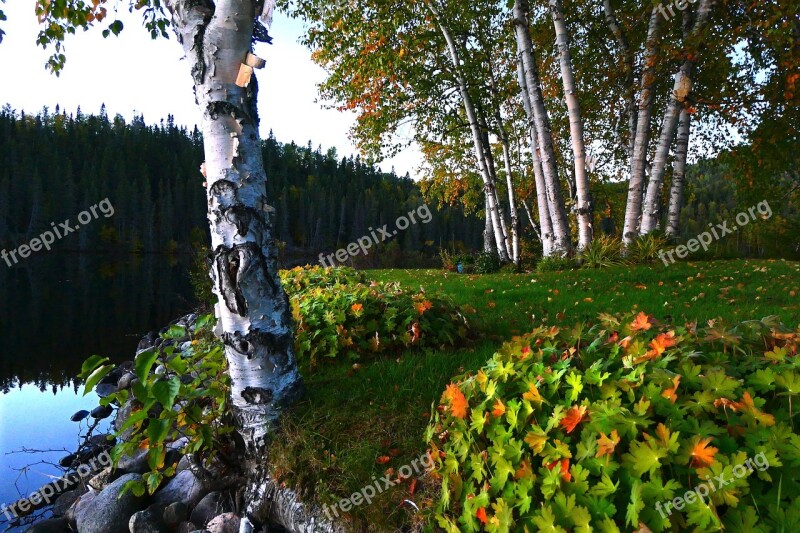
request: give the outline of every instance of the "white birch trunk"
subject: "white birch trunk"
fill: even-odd
[[[559,51],[560,67],[566,104],[568,110],[574,165],[576,200],[575,210],[578,230],[578,249],[582,250],[588,246],[592,239],[593,234],[592,213],[589,183],[586,166],[584,130],[579,101],[576,94],[574,75],[569,48],[570,40],[563,14],[561,0],[550,0],[549,4],[555,30],[557,47]]]
[[[487,198],[497,250],[502,261],[509,261],[505,246],[505,242],[497,202],[497,198],[494,184],[488,171],[484,153],[484,146],[475,108],[468,90],[467,82],[461,70],[461,61],[459,53],[450,31],[444,23],[437,9],[430,0],[426,0],[426,5],[432,13],[445,39],[464,107],[467,118],[473,138],[474,150],[480,173],[484,183],[484,190]]]
[[[686,166],[690,136],[690,132],[691,116],[686,108],[683,108],[680,113],[677,137],[675,160],[673,167],[673,177],[670,191],[666,230],[666,235],[670,237],[678,236],[681,208],[682,208]]]
[[[213,4],[207,1],[170,0],[168,4],[174,28],[191,67],[196,101],[202,114],[209,219],[213,258],[211,275],[218,300],[216,307],[217,330],[224,344],[231,378],[231,404],[238,431],[249,451],[261,449],[267,435],[284,408],[298,398],[303,387],[294,356],[289,301],[278,279],[276,265],[277,249],[274,245],[272,223],[267,212],[266,177],[263,166],[256,108],[257,85],[254,78],[246,89],[235,85],[240,66],[250,48],[255,16],[255,3],[251,0],[218,0]]]
[[[650,179],[648,184],[644,203],[640,234],[644,235],[656,229],[660,218],[660,193],[670,149],[673,140],[681,107],[691,88],[693,64],[692,60],[687,59],[682,64],[675,77],[674,85],[662,123],[660,136],[653,162]],[[711,6],[711,0],[701,0],[695,22],[691,32],[690,37],[696,36],[703,28],[708,19]]]
[[[623,242],[625,246],[629,245],[637,238],[642,210],[642,201],[645,173],[650,135],[653,104],[653,85],[655,81],[655,65],[657,57],[661,23],[661,15],[655,6],[651,14],[646,43],[646,47],[643,63],[641,90],[638,107],[637,125],[631,164],[629,186],[623,230]]]
[[[623,64],[625,71],[625,80],[624,84],[625,92],[626,111],[628,120],[628,138],[625,147],[629,160],[632,160],[637,124],[637,117],[636,98],[634,84],[634,61],[632,52],[626,36],[619,24],[612,6],[609,0],[603,0],[603,6],[607,24],[614,36],[623,58]]]
[[[549,119],[544,104],[537,66],[533,57],[532,44],[525,7],[520,0],[515,0],[513,15],[518,52],[522,58],[525,80],[530,100],[531,109],[536,131],[542,168],[546,189],[553,234],[552,254],[562,256],[570,254],[572,250],[569,225],[558,178]]]
[[[529,124],[530,146],[531,150],[535,185],[540,224],[540,238],[543,248],[543,257],[548,257],[552,254],[553,240],[552,227],[544,177],[540,160],[538,142],[534,124],[522,59],[518,57],[518,78],[521,89],[521,96]]]
[[[511,243],[510,250],[511,258],[514,264],[519,265],[520,259],[519,222],[516,204],[509,144],[506,133],[502,126],[499,126],[501,133],[501,140],[506,174],[509,204],[510,226],[509,230]]]

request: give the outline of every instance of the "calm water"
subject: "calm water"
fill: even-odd
[[[45,449],[75,448],[80,426],[68,420],[79,409],[90,410],[98,404],[93,394],[84,397],[74,381],[83,360],[93,354],[107,356],[116,361],[131,359],[141,336],[192,310],[194,302],[188,276],[188,259],[161,256],[117,257],[51,254],[31,258],[11,269],[0,261],[0,423],[0,505],[15,501],[21,493],[27,494],[37,489],[60,471],[46,464],[36,464],[22,477],[16,469],[41,461],[57,462],[65,453],[13,454],[22,448]],[[0,532],[5,519],[0,515]]]

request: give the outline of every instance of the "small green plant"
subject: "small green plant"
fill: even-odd
[[[572,270],[576,268],[577,266],[575,259],[570,257],[565,257],[553,256],[551,257],[546,257],[539,261],[536,266],[536,272],[541,273],[559,271]]]
[[[586,248],[580,252],[579,257],[580,264],[584,268],[603,268],[625,264],[622,254],[622,243],[618,238],[611,236],[601,235],[594,238]]]
[[[745,322],[731,328],[717,320],[702,330],[691,324],[672,328],[641,312],[620,317],[603,314],[596,326],[580,325],[566,329],[544,326],[503,346],[480,371],[456,377],[443,394],[425,435],[441,481],[441,493],[432,518],[447,532],[556,531],[787,531],[800,524],[800,438],[794,418],[800,389],[799,331],[786,328],[774,317]],[[705,485],[703,498],[695,488]]]
[[[456,271],[456,262],[453,255],[448,250],[443,248],[439,251],[439,255],[442,263],[442,268],[447,271],[453,272]]]
[[[651,263],[657,261],[659,252],[665,248],[669,242],[665,236],[656,232],[652,232],[639,237],[627,248],[627,258],[631,261],[637,264]]]
[[[233,451],[234,447],[228,436],[234,429],[225,423],[230,379],[227,374],[223,346],[212,334],[213,314],[198,317],[192,332],[181,326],[172,326],[161,336],[165,341],[189,338],[183,351],[171,345],[161,349],[155,348],[142,351],[135,357],[134,366],[136,377],[129,389],[122,389],[102,399],[101,405],[116,405],[130,407],[130,414],[119,429],[118,436],[126,434],[110,451],[115,467],[123,455],[132,456],[140,450],[147,450],[147,460],[150,471],[143,475],[143,481],[131,481],[126,488],[137,495],[153,494],[164,480],[174,475],[177,464],[167,464],[167,444],[184,437],[188,440],[181,451],[192,454],[199,461],[209,463],[216,457],[225,457]],[[80,376],[85,379],[84,395],[89,392],[115,367],[106,358],[93,356],[84,362]],[[159,371],[152,371],[158,365]]]
[[[489,274],[498,272],[501,266],[501,262],[498,254],[494,252],[482,252],[476,256],[474,261],[475,269],[475,273],[480,274]]]

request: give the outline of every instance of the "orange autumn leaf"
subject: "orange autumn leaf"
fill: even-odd
[[[633,322],[629,324],[632,331],[641,331],[648,330],[652,327],[652,323],[649,316],[643,312],[640,311],[638,315],[635,318]]]
[[[497,399],[494,404],[493,406],[492,415],[497,418],[505,414],[506,408],[505,406],[500,399]]]
[[[708,446],[712,439],[711,437],[703,439],[697,440],[692,447],[690,454],[692,458],[691,465],[693,467],[708,467],[713,463],[714,457],[719,450],[716,447]]]
[[[566,431],[567,433],[571,433],[580,422],[584,420],[587,416],[586,412],[588,407],[584,406],[573,406],[568,410],[566,415],[561,419],[560,424]]]
[[[352,311],[356,313],[360,312],[363,308],[363,305],[359,303],[356,303],[351,306]]]
[[[411,482],[409,488],[409,494],[413,496],[414,495],[416,490],[417,480],[415,477]]]
[[[555,466],[560,466],[561,478],[565,481],[570,482],[572,478],[569,469],[569,458],[564,458],[559,461],[555,461],[546,466],[548,469],[553,470]]]
[[[488,523],[488,519],[486,513],[485,507],[481,507],[477,509],[476,513],[476,517],[479,521],[485,525]]]
[[[422,302],[414,304],[416,309],[420,315],[424,314],[424,312],[432,308],[432,305],[430,301],[426,300]]]
[[[676,392],[680,382],[681,376],[682,375],[678,375],[673,378],[673,387],[666,389],[662,392],[662,397],[669,399],[673,403],[675,403],[677,399],[677,395]]]
[[[384,455],[377,458],[376,461],[377,464],[385,464],[389,462],[391,457]]]
[[[451,384],[446,387],[445,396],[450,402],[450,409],[451,415],[457,418],[462,419],[466,418],[468,403],[464,395],[456,384]]]
[[[755,406],[753,399],[748,391],[745,391],[742,396],[740,404],[743,411],[749,414],[766,426],[773,426],[775,422],[774,416],[763,412]]]
[[[615,449],[616,445],[620,442],[620,438],[616,429],[611,431],[610,437],[601,431],[597,441],[598,449],[596,456],[598,458],[607,455],[612,455]]]
[[[730,409],[735,412],[743,407],[743,404],[738,402],[732,401],[728,399],[723,397],[724,398],[719,398],[714,401],[714,406],[718,408],[722,406],[724,410]]]
[[[529,390],[523,394],[523,399],[534,403],[541,406],[543,400],[539,392],[537,387],[533,383],[529,383]]]
[[[531,466],[529,460],[525,459],[521,463],[519,468],[515,471],[514,478],[515,480],[528,479],[532,478],[533,474]]]
[[[666,349],[676,345],[675,335],[674,331],[668,331],[670,332],[660,334],[650,342],[649,346],[656,356],[660,356]]]

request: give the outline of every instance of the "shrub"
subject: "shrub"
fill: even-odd
[[[541,273],[559,271],[570,270],[575,269],[577,265],[575,259],[568,257],[559,257],[553,256],[551,257],[546,257],[537,263],[536,268],[536,272]]]
[[[658,253],[668,245],[669,241],[664,235],[656,232],[652,232],[639,237],[628,247],[627,256],[632,262],[639,264],[646,263],[650,263],[658,260]]]
[[[441,249],[439,253],[442,264],[442,268],[447,271],[451,272],[456,271],[456,262],[453,255],[449,251],[445,249]]]
[[[307,363],[312,367],[320,363],[322,358],[339,358],[345,356],[352,359],[379,354],[394,354],[411,347],[438,347],[455,346],[465,339],[469,330],[466,316],[448,299],[440,296],[406,290],[396,283],[367,283],[363,275],[351,269],[324,269],[320,267],[305,267],[282,273],[284,285],[289,293],[295,325],[295,348],[298,361]]]
[[[588,246],[580,252],[579,259],[583,268],[602,268],[624,264],[622,256],[622,244],[619,239],[611,236],[603,235],[594,238]]]
[[[480,274],[489,274],[498,272],[501,266],[501,262],[498,254],[494,252],[484,252],[475,256],[474,265],[475,263],[475,273]]]
[[[773,318],[743,323],[729,330],[719,321],[700,331],[692,323],[682,327],[660,325],[643,313],[621,319],[603,314],[597,326],[566,329],[542,327],[507,344],[476,374],[459,377],[447,387],[425,433],[441,480],[441,493],[435,512],[435,521],[448,532],[467,531],[649,531],[679,530],[784,531],[800,525],[800,437],[792,426],[792,399],[800,393],[800,360],[797,356],[800,332],[786,329]],[[684,498],[678,507],[670,500]]]

